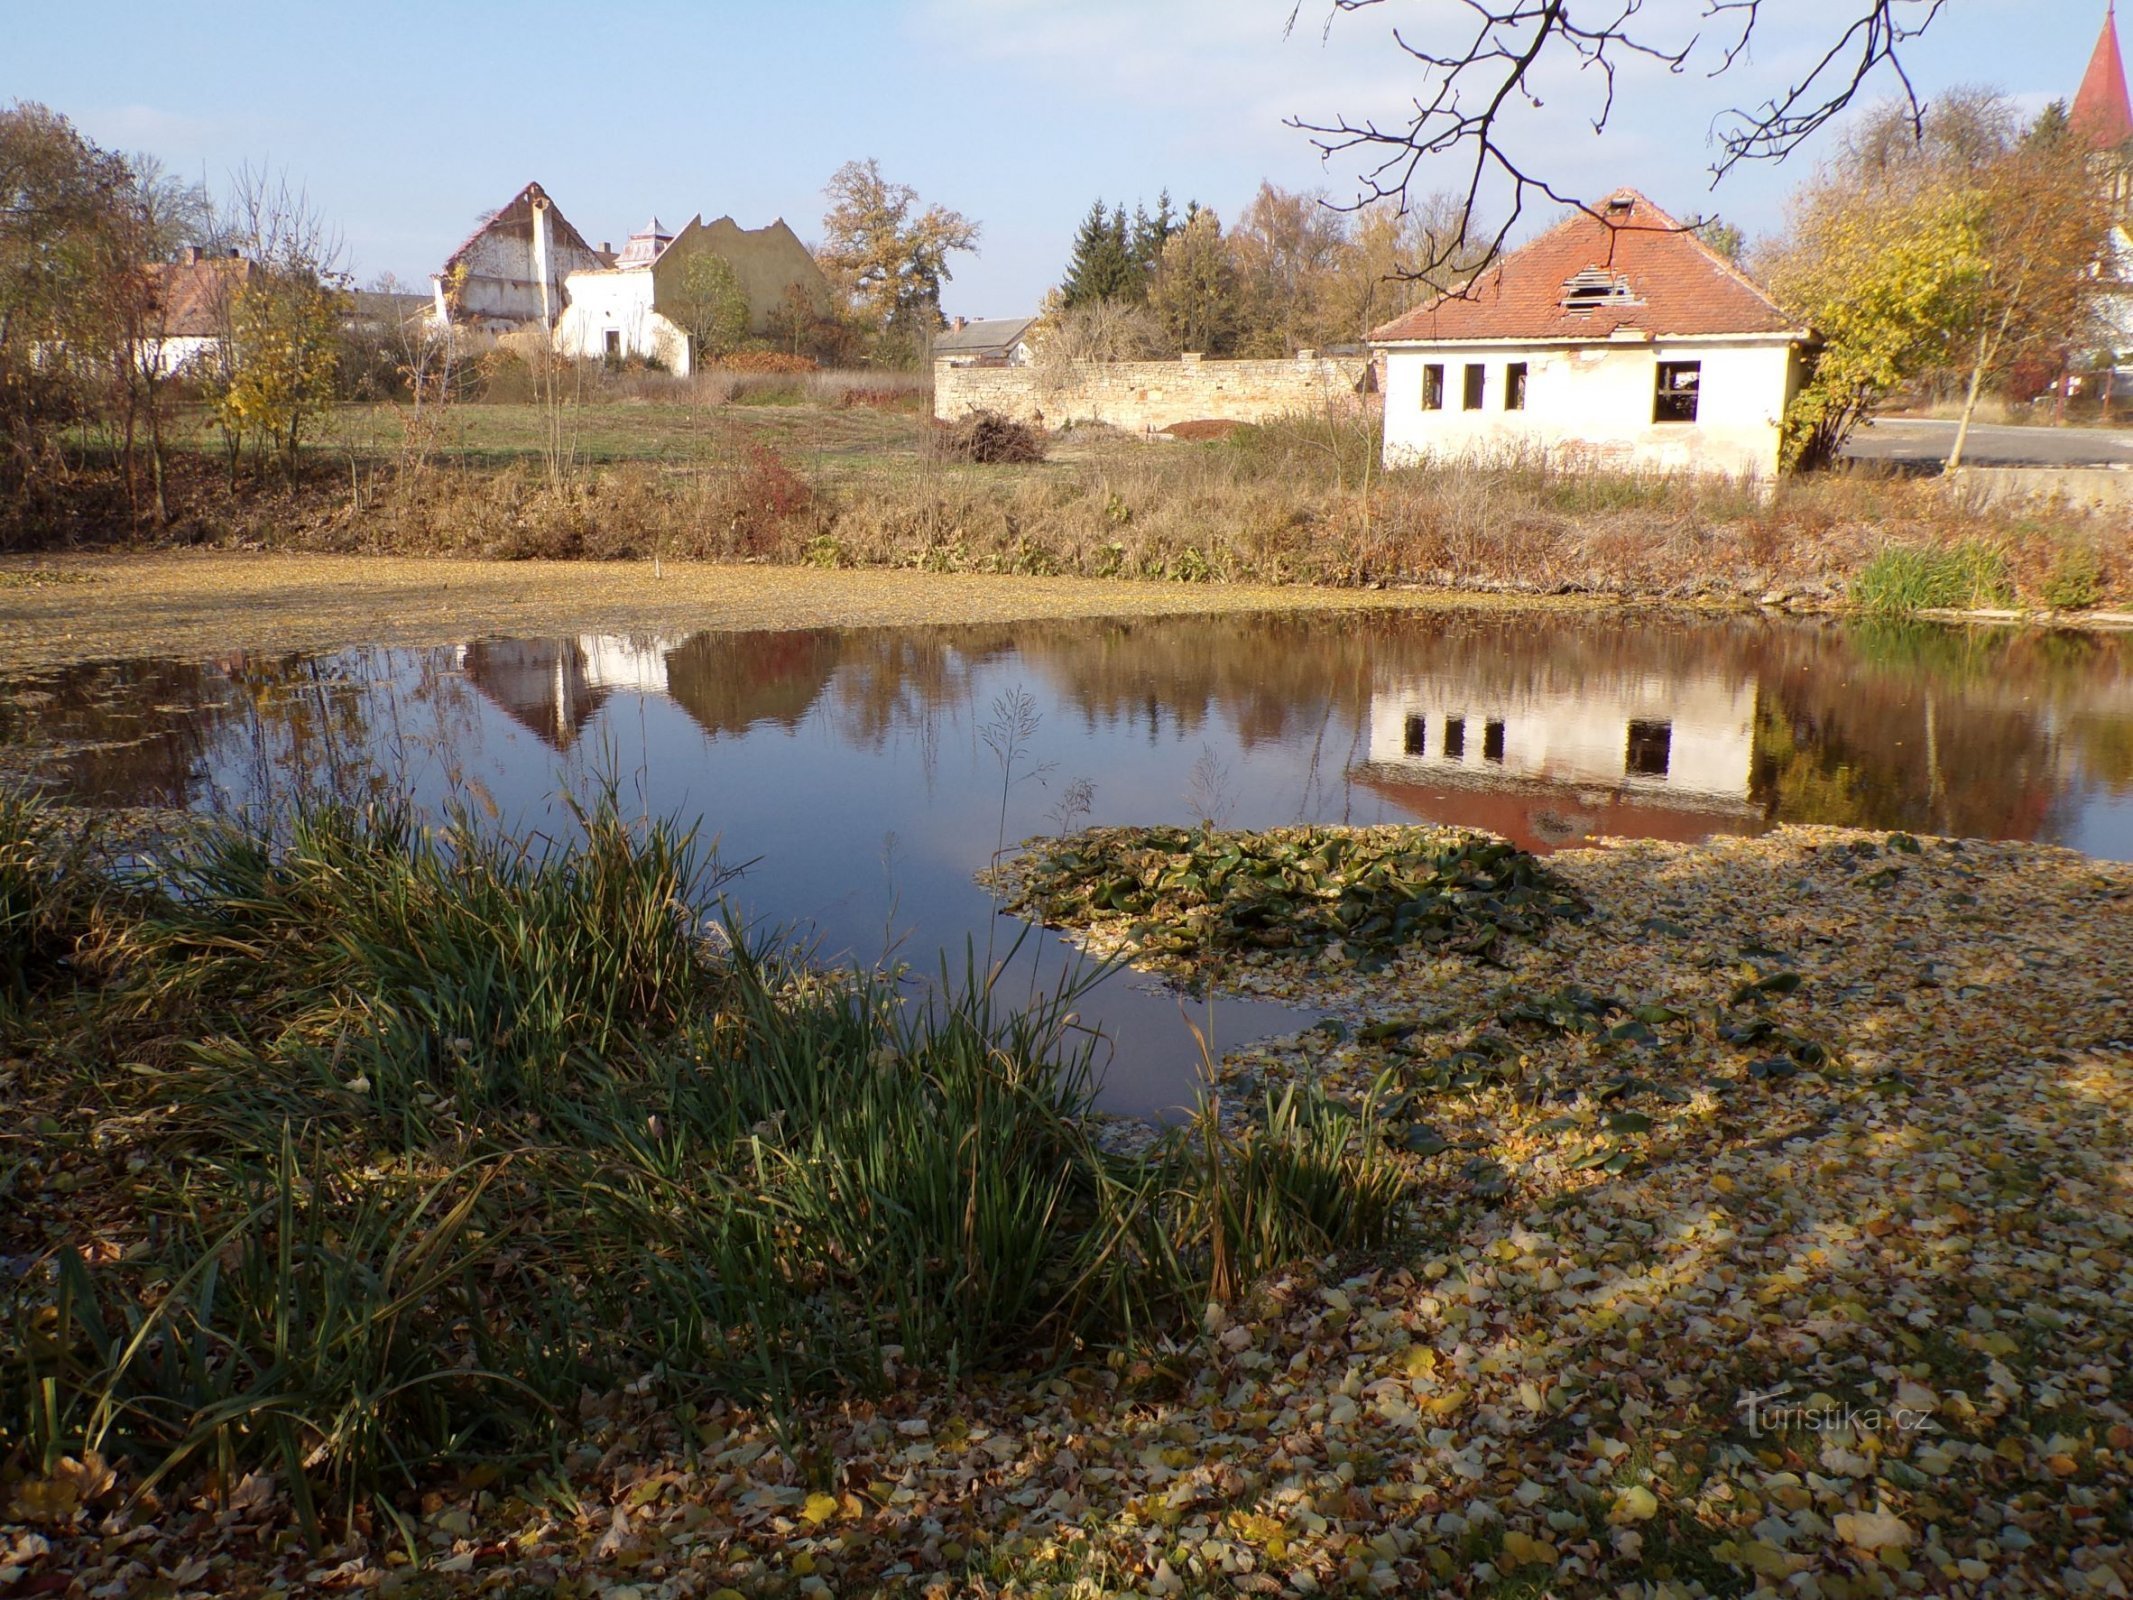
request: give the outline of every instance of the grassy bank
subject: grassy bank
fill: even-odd
[[[297,815],[284,841],[218,822],[164,857],[116,869],[38,804],[0,796],[0,1020],[10,1127],[0,1134],[0,1506],[10,1520],[66,1528],[123,1500],[132,1516],[274,1478],[278,1504],[312,1540],[388,1529],[428,1492],[554,1466],[581,1441],[581,1401],[607,1395],[682,1421],[734,1407],[771,1418],[795,1463],[834,1482],[794,1430],[812,1409],[1008,1370],[1040,1371],[1092,1346],[1124,1349],[1189,1333],[1206,1307],[1289,1260],[1386,1241],[1405,1224],[1404,1180],[1358,1115],[1314,1095],[1289,1098],[1242,1136],[1205,1122],[1130,1160],[1104,1154],[1087,1131],[1091,1040],[1074,1026],[1075,986],[1005,1004],[971,965],[914,998],[888,974],[817,971],[707,916],[718,879],[686,833],[624,824],[608,802],[582,814],[574,842],[529,848],[459,824],[432,836],[398,813],[325,807]]]
[[[392,1022],[374,1005],[345,1055],[324,1054],[317,1019],[375,936],[377,894],[434,880],[388,835],[331,852],[344,953],[296,915],[301,958],[260,930],[318,881],[302,860],[187,881],[190,911],[74,868],[61,841],[0,857],[12,1084],[52,1090],[0,1150],[17,1228],[49,1221],[57,1237],[0,1243],[32,1308],[6,1336],[64,1382],[5,1393],[92,1402],[111,1386],[120,1307],[153,1326],[100,1456],[42,1456],[9,1412],[0,1546],[32,1591],[259,1595],[355,1585],[405,1596],[2109,1594],[2133,1581],[2133,945],[2120,938],[2133,875],[2062,851],[1821,829],[1689,846],[1640,842],[1549,857],[1547,874],[1416,830],[1269,836],[1111,830],[1045,846],[1025,874],[1039,911],[1178,971],[1173,934],[1220,962],[1219,982],[1311,999],[1333,1013],[1300,1037],[1244,1048],[1222,1064],[1232,1099],[1271,1100],[1273,1136],[1177,1181],[1165,1236],[1193,1243],[1200,1265],[1181,1276],[1191,1297],[1215,1287],[1211,1218],[1288,1219],[1289,1239],[1241,1269],[1329,1237],[1320,1214],[1385,1217],[1392,1170],[1427,1226],[1365,1251],[1329,1250],[1266,1275],[1222,1304],[1183,1306],[1041,1369],[1002,1359],[927,1371],[877,1320],[917,1292],[804,1301],[823,1325],[866,1329],[864,1361],[770,1406],[745,1396],[754,1341],[672,1331],[677,1308],[730,1307],[671,1247],[747,1238],[750,1203],[733,1191],[813,1194],[814,1166],[866,1200],[882,1261],[971,1304],[937,1324],[971,1330],[1001,1301],[973,1292],[967,1238],[972,1161],[991,1141],[941,1121],[954,1085],[981,1084],[990,1122],[1014,1132],[1021,1172],[977,1168],[980,1216],[993,1196],[1088,1173],[1074,1196],[1143,1169],[1088,1152],[1059,1117],[1061,1082],[1008,1040],[957,1067],[962,1046],[910,1039],[932,1066],[923,1096],[865,1034],[850,983],[767,976],[759,1003],[790,1020],[735,1018],[751,981],[690,929],[623,940],[644,1037],[620,1035],[537,1089],[495,1079],[501,1043],[442,1013],[430,1049],[378,1063],[361,1042]],[[403,1453],[424,1443],[425,1406],[482,1422],[453,1435],[445,1467],[396,1500],[404,1530],[365,1500],[328,1548],[307,1548],[275,1431],[306,1429],[351,1387],[392,1417]],[[832,1066],[783,1070],[840,1097],[925,1111],[895,1172],[942,1168],[949,1200],[852,1159],[870,1145],[840,1130],[870,1118],[792,1112],[764,1127],[721,1100],[764,1070],[674,1008],[670,981],[701,986],[730,1031],[818,1045],[835,1036]],[[169,981],[154,941],[215,930],[188,1006],[251,974],[260,1025],[239,1033],[65,1044],[67,1011],[132,1010]],[[232,1455],[129,1505],[194,1381],[220,1394]],[[528,879],[607,932],[665,929],[660,893],[617,893],[597,847],[576,883]],[[1379,1096],[1392,1152],[1359,1169],[1356,1129],[1307,1112],[1313,1087]],[[427,927],[504,923],[491,868],[433,904]],[[88,992],[98,927],[145,968],[129,1007]],[[523,1349],[548,1363],[611,1358],[578,1391],[492,1380]],[[796,1208],[786,1250],[849,1281],[797,1227],[873,1249],[855,1225]],[[248,1397],[277,1339],[293,1358],[324,1343],[345,1356],[279,1367],[268,1406]],[[1380,896],[1422,904],[1414,940],[1381,947]],[[294,1314],[389,1297],[365,1345],[343,1320]],[[1286,897],[1322,912],[1298,942],[1257,913]],[[676,858],[633,846],[625,879],[660,880]],[[383,981],[406,957],[366,956],[364,987],[417,1006]],[[1134,1295],[1182,1281],[1162,1262],[1134,1270]]]
[[[183,510],[161,539],[288,549],[519,558],[743,561],[950,572],[1353,586],[1404,584],[1535,593],[1748,600],[1776,591],[1809,603],[1841,602],[1863,584],[1877,607],[1913,604],[1912,567],[1961,560],[1976,592],[2031,606],[2075,609],[2133,601],[2133,562],[2124,528],[2076,512],[1965,508],[1934,483],[1858,470],[1785,482],[1768,500],[1725,480],[1564,470],[1530,459],[1378,470],[1373,433],[1353,423],[1296,418],[1211,439],[1148,444],[1095,432],[1054,439],[1047,462],[1010,466],[955,465],[931,449],[932,423],[908,409],[831,405],[801,393],[789,405],[615,401],[586,409],[561,445],[550,418],[531,406],[469,405],[452,414],[449,445],[413,451],[392,413],[353,410],[294,485],[262,476],[232,490],[204,459],[181,472]],[[126,532],[116,501],[16,540],[63,546]]]

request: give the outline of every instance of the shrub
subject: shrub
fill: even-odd
[[[992,411],[980,409],[953,423],[943,425],[932,434],[934,451],[945,459],[976,464],[1026,464],[1044,461],[1047,445],[1041,430]]]
[[[810,357],[772,350],[737,351],[723,357],[718,364],[719,368],[730,373],[760,375],[804,376],[819,370],[819,363]]]
[[[2045,605],[2056,610],[2081,610],[2097,605],[2103,594],[2102,568],[2098,555],[2093,546],[2083,543],[2070,543],[2060,547],[2040,591],[2040,597]]]
[[[1943,547],[1887,546],[1872,558],[1853,583],[1853,599],[1865,609],[1889,615],[1923,610],[1967,608],[2006,603],[2012,598],[2005,555],[1999,548],[1983,541],[1967,540]]]

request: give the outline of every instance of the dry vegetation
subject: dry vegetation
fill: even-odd
[[[1788,479],[1770,499],[1729,480],[1573,470],[1522,457],[1381,471],[1374,432],[1356,421],[1301,418],[1153,445],[1098,429],[1052,437],[1046,460],[976,463],[922,413],[923,391],[907,382],[868,388],[856,374],[721,374],[640,397],[621,379],[564,418],[569,448],[560,461],[539,405],[453,406],[418,463],[401,445],[408,419],[389,408],[349,408],[299,484],[226,490],[211,471],[180,472],[174,542],[357,553],[525,558],[749,561],[824,567],[1340,586],[1412,585],[1518,593],[1754,601],[1776,591],[1804,604],[1835,603],[1870,593],[1883,609],[1941,603],[1948,582],[1919,582],[1904,564],[1952,562],[1972,580],[1959,601],[2078,610],[2133,598],[2133,558],[2124,529],[2071,509],[1969,506],[1936,482],[1861,469]],[[111,507],[89,503],[34,542],[45,548],[91,545],[124,524]]]

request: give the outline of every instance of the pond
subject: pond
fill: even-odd
[[[1612,834],[1691,840],[1797,821],[2046,842],[2133,860],[2133,638],[1771,618],[1687,619],[1624,611],[1292,614],[818,631],[476,640],[459,646],[83,665],[0,682],[0,744],[80,799],[109,806],[269,809],[306,788],[355,797],[407,794],[433,812],[459,801],[517,834],[569,830],[568,796],[616,784],[626,809],[697,823],[725,866],[745,868],[727,891],[750,925],[790,927],[827,958],[906,961],[922,972],[1005,954],[1020,933],[975,879],[1004,844],[1089,823],[1435,822],[1485,828],[1541,852]],[[1180,999],[1120,973],[1094,990],[1082,1014],[1111,1041],[1101,1100],[1119,1112],[1159,1114],[1192,1099],[1197,1053]],[[1225,998],[1190,1013],[1221,1048],[1313,1019],[1279,1005]],[[1044,933],[1024,940],[1013,981],[1055,982],[1072,952]]]

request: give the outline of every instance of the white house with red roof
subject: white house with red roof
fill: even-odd
[[[1802,380],[1802,354],[1812,335],[1737,268],[1645,196],[1622,189],[1597,206],[1577,211],[1467,284],[1376,329],[1369,340],[1384,362],[1384,458],[1390,467],[1426,458],[1482,458],[1539,453],[1556,462],[1641,470],[1721,473],[1768,482],[1779,472],[1782,415]]]

